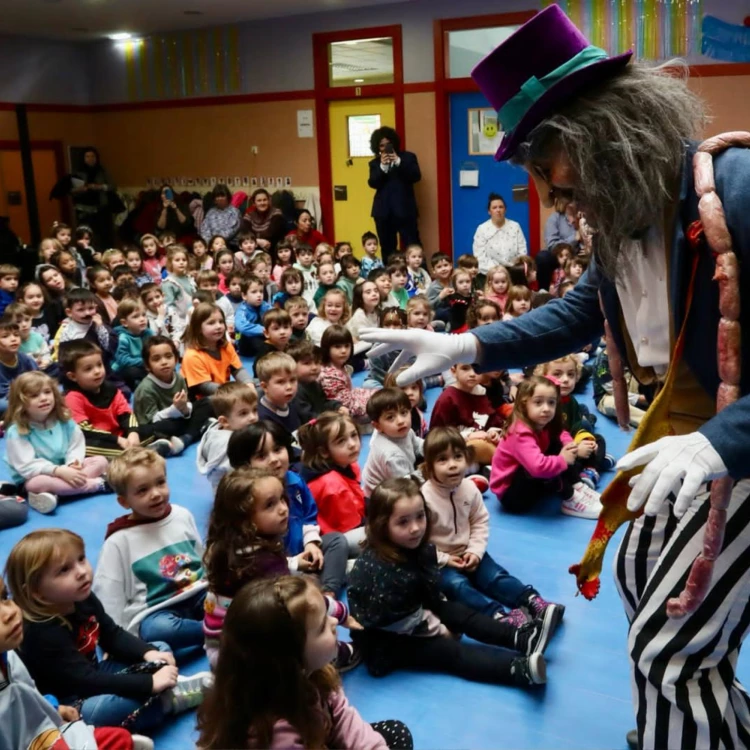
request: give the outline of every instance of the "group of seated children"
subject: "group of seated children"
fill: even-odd
[[[565,356],[526,374],[482,373],[463,363],[428,381],[398,388],[392,366],[398,353],[367,357],[369,345],[358,337],[365,326],[461,331],[519,316],[575,283],[585,265],[558,253],[562,270],[550,291],[534,289],[534,262],[525,256],[480,278],[475,257],[433,255],[426,273],[422,248],[414,244],[382,266],[375,234],[363,235],[363,261],[355,259],[347,242],[313,248],[284,241],[270,255],[257,249],[253,234],[239,235],[236,253],[220,237],[196,241],[190,250],[146,234],[139,247],[88,256],[60,243],[64,232],[42,243],[37,279],[20,287],[14,268],[0,267],[0,303],[7,303],[0,325],[0,404],[5,413],[6,459],[14,485],[0,505],[0,527],[24,522],[27,504],[41,513],[52,513],[61,497],[113,491],[125,513],[108,524],[94,574],[79,536],[59,528],[32,532],[13,547],[5,571],[13,600],[0,599],[12,628],[0,628],[3,676],[38,718],[37,727],[4,719],[0,733],[23,747],[44,730],[66,737],[70,726],[99,746],[151,748],[146,733],[171,715],[199,705],[199,745],[204,748],[313,746],[413,747],[410,732],[400,721],[366,724],[345,700],[338,675],[363,662],[374,677],[402,669],[429,669],[484,682],[531,687],[547,682],[544,652],[565,611],[511,574],[488,554],[489,513],[482,496],[489,486],[506,512],[529,513],[546,493],[560,495],[563,514],[596,519],[602,507],[595,487],[613,463],[592,416],[574,397],[585,357]],[[205,542],[188,510],[171,503],[164,457],[178,454],[195,441],[198,471],[208,477],[214,496]],[[177,665],[205,648],[213,672],[182,676]],[[426,426],[424,387],[444,386]],[[363,430],[374,430],[363,469],[359,462]],[[104,735],[124,730],[122,745],[105,745]],[[255,357],[253,381],[237,352]],[[353,387],[351,373],[366,369],[365,387]],[[337,641],[336,625],[350,629],[351,641]]]

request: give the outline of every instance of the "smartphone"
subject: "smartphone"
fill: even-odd
[[[163,195],[164,199],[168,201],[173,201],[174,199],[174,194],[172,189],[168,187],[164,190]]]
[[[392,144],[388,143],[385,147],[384,149],[384,153],[389,154],[394,154],[395,150]]]

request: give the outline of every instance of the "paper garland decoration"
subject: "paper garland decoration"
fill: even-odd
[[[237,27],[226,26],[214,29],[205,29],[151,36],[122,43],[125,61],[128,99],[134,101],[153,99],[173,99],[185,97],[241,93],[241,71]]]
[[[750,28],[743,26],[728,23],[712,16],[707,16],[703,19],[702,32],[703,30],[702,49],[703,54],[718,60],[733,62],[750,62]]]
[[[617,54],[632,49],[639,60],[663,60],[679,56],[685,57],[701,55],[701,34],[702,0],[542,0],[542,7],[546,7],[556,2],[593,45],[603,48],[610,54]]]

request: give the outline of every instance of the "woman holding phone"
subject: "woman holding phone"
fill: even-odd
[[[179,239],[186,235],[192,234],[193,230],[193,220],[190,212],[176,202],[176,197],[172,186],[168,185],[163,185],[160,190],[161,209],[156,222],[156,227],[159,233],[167,231],[172,232]]]
[[[371,215],[375,221],[384,264],[388,264],[389,256],[397,250],[397,234],[403,246],[420,243],[418,227],[418,211],[413,185],[422,178],[417,158],[414,153],[400,150],[400,137],[394,129],[389,127],[381,127],[373,132],[370,142],[371,151],[376,157],[369,162],[369,186],[376,190]]]

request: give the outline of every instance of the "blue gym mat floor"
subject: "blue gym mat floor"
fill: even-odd
[[[626,645],[627,625],[612,578],[612,559],[623,532],[622,528],[608,546],[600,594],[592,603],[577,595],[574,580],[567,567],[581,559],[595,522],[567,517],[559,513],[559,501],[551,497],[529,516],[514,516],[503,513],[494,495],[484,495],[492,518],[488,552],[516,577],[538,589],[544,597],[567,606],[564,621],[547,650],[548,685],[532,691],[509,687],[478,684],[439,674],[398,672],[380,680],[370,676],[363,665],[342,677],[347,697],[367,721],[400,719],[412,730],[416,748],[429,750],[510,748],[528,750],[626,748],[625,734],[635,726],[631,703]],[[0,563],[3,567],[11,546],[31,530],[53,526],[70,528],[83,536],[92,566],[96,565],[106,525],[122,512],[112,495],[99,495],[62,503],[50,517],[30,510],[27,524],[0,532]],[[196,445],[192,445],[180,457],[167,460],[172,502],[185,506],[195,515],[199,528],[206,530],[212,499],[209,482],[195,468]],[[195,714],[190,712],[164,725],[154,736],[157,750],[184,750],[195,746]],[[609,452],[619,458],[626,450],[630,438],[602,415],[598,415],[596,430],[606,438]],[[204,657],[182,667],[186,674],[209,668]],[[428,413],[441,391],[433,389],[427,391]],[[595,412],[591,387],[580,400]],[[364,466],[370,437],[364,436],[360,464]],[[602,476],[601,490],[614,475]],[[0,479],[8,477],[6,466],[2,463]],[[355,384],[363,382],[363,373],[354,377]],[[745,674],[741,663],[738,678]]]

